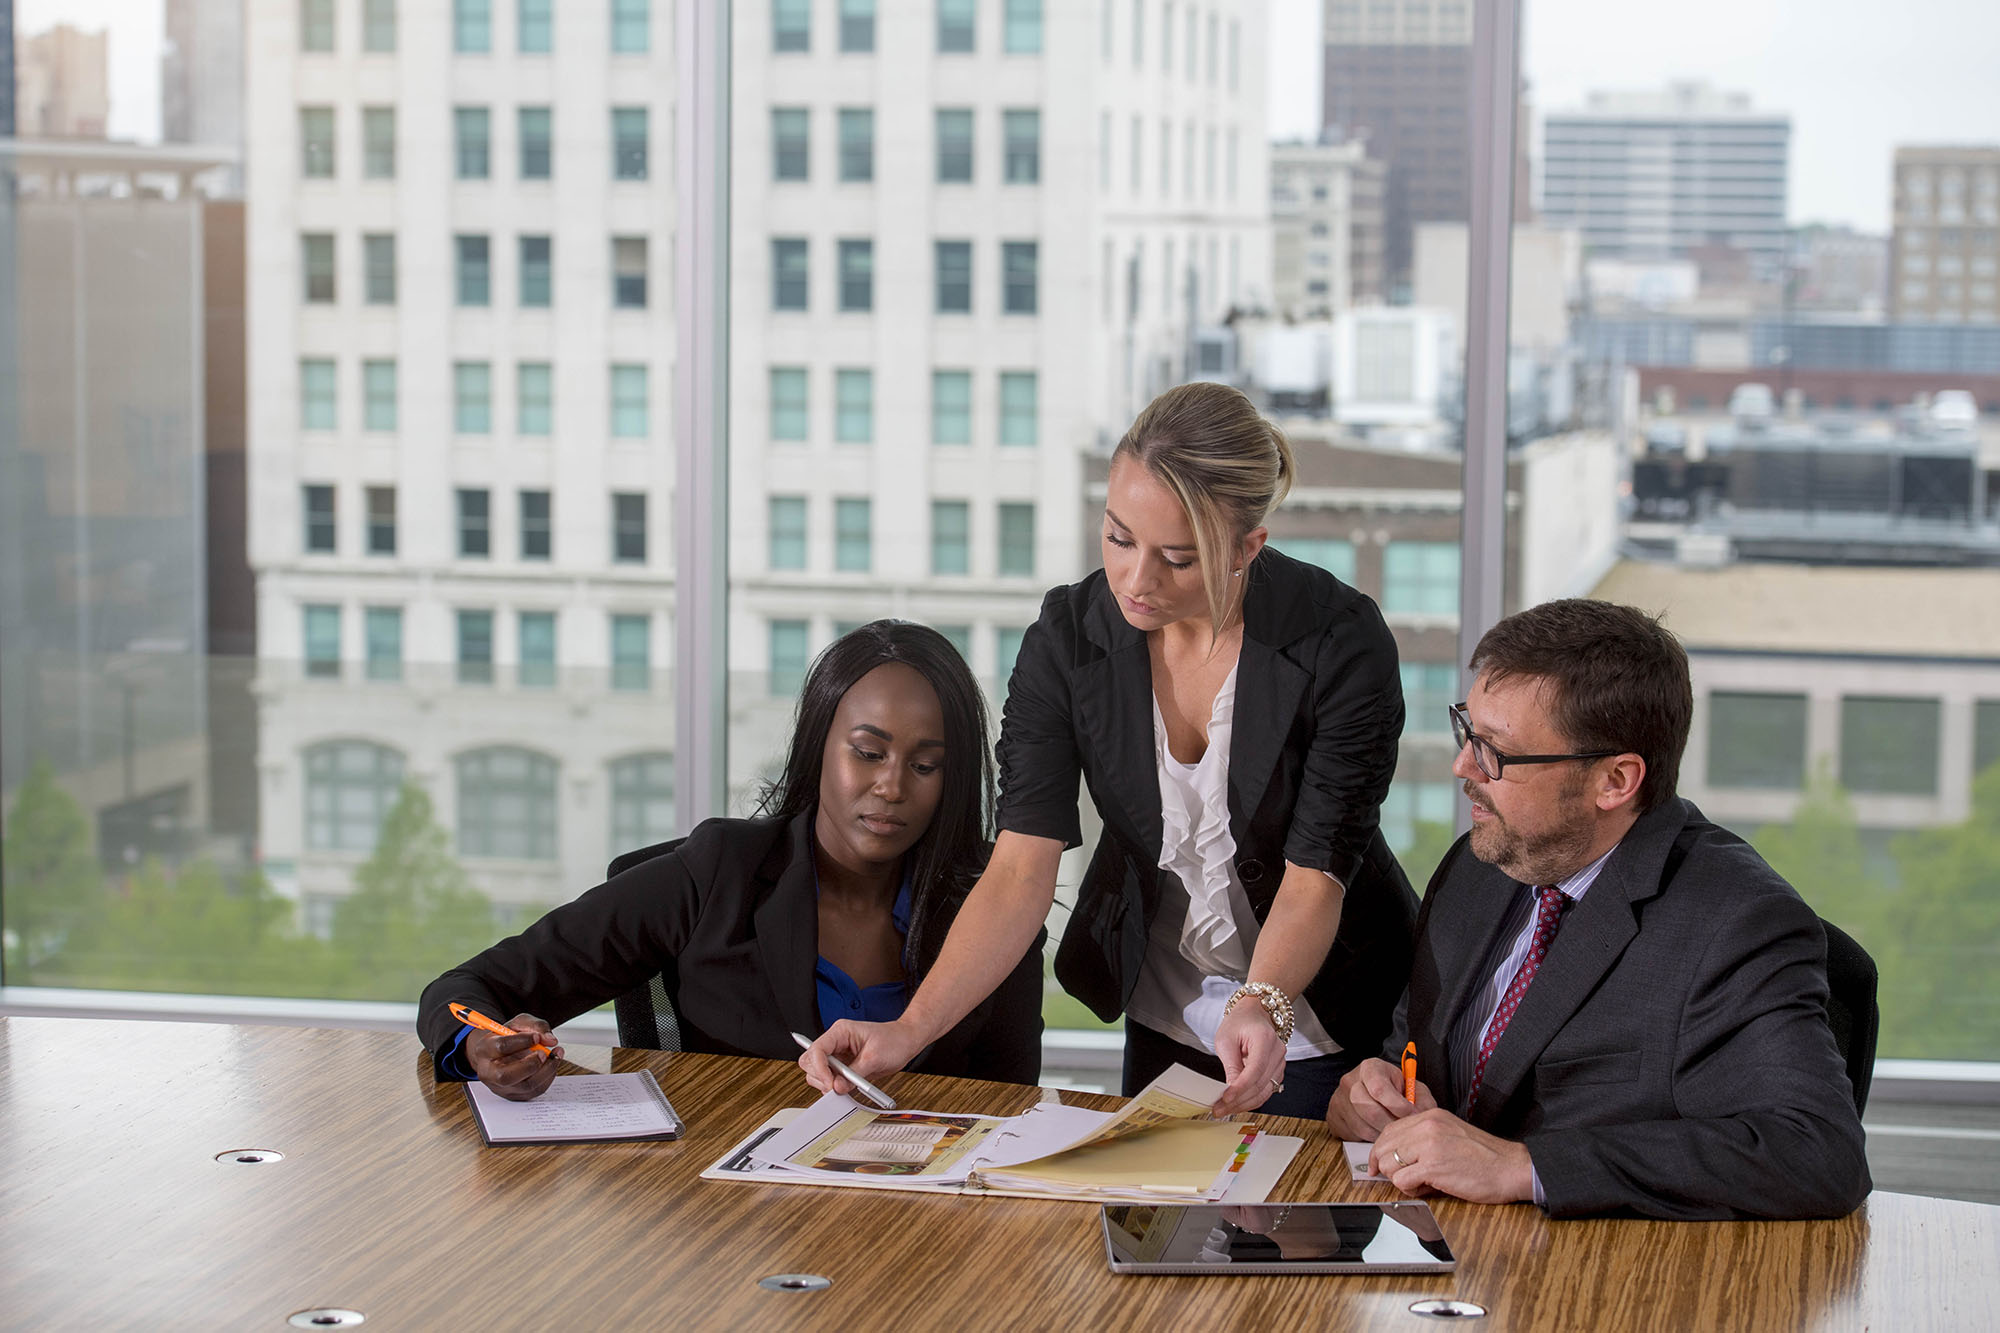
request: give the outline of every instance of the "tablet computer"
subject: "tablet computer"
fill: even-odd
[[[1111,1271],[1129,1274],[1190,1274],[1440,1273],[1454,1270],[1457,1263],[1427,1203],[1413,1201],[1382,1204],[1307,1202],[1238,1204],[1124,1204],[1104,1206],[1101,1220]]]

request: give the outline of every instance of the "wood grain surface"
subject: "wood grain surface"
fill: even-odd
[[[292,1312],[328,1305],[362,1311],[370,1329],[574,1327],[980,1329],[1435,1327],[1407,1310],[1413,1300],[1444,1295],[1488,1307],[1481,1329],[2000,1328],[2000,1208],[1880,1193],[1846,1220],[1803,1223],[1550,1222],[1529,1206],[1435,1205],[1461,1267],[1437,1277],[1120,1277],[1106,1271],[1095,1205],[703,1182],[696,1176],[772,1111],[811,1096],[791,1063],[618,1050],[612,1069],[651,1068],[689,1128],[678,1143],[484,1148],[460,1086],[436,1084],[415,1037],[316,1029],[0,1018],[0,1328],[282,1328]],[[1308,1137],[1276,1198],[1388,1200],[1393,1189],[1350,1184],[1340,1152],[1317,1125],[1279,1120],[1271,1128]],[[928,1109],[1016,1113],[1037,1099],[1033,1088],[902,1075],[885,1081],[899,1101]],[[812,1295],[766,1292],[755,1280],[787,1271],[825,1275],[834,1286]],[[218,1152],[276,1148],[285,1160],[260,1167],[213,1160]]]

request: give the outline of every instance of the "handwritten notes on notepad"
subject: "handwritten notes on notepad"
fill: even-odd
[[[678,1137],[682,1125],[650,1070],[629,1073],[558,1076],[541,1096],[526,1102],[508,1100],[479,1083],[466,1083],[467,1095],[488,1145],[664,1140]]]

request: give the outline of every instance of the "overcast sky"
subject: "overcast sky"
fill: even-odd
[[[1630,0],[1525,0],[1523,69],[1536,110],[1577,106],[1590,89],[1654,89],[1670,79],[1702,79],[1751,94],[1756,107],[1789,113],[1793,121],[1791,215],[1793,222],[1833,221],[1886,231],[1892,152],[1898,143],[2000,143],[2000,3],[1990,0],[1679,0],[1640,4]],[[161,0],[15,0],[18,32],[37,32],[64,20],[86,28],[111,27],[112,134],[119,137],[153,140],[158,134]],[[1315,134],[1319,123],[1321,60],[1318,47],[1320,0],[1270,0],[1269,126],[1275,138]],[[286,4],[294,0],[249,0],[254,4]]]

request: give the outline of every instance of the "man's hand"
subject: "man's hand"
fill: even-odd
[[[1416,1084],[1417,1100],[1414,1104],[1404,1098],[1401,1070],[1384,1060],[1372,1058],[1362,1062],[1342,1078],[1325,1116],[1331,1133],[1347,1141],[1373,1142],[1389,1124],[1437,1106],[1429,1087],[1420,1081]]]
[[[1438,1193],[1472,1202],[1493,1203],[1528,1201],[1533,1198],[1533,1167],[1526,1146],[1488,1134],[1445,1111],[1434,1108],[1401,1119],[1382,1129],[1368,1160],[1371,1172],[1385,1177],[1407,1195]]]
[[[1281,1089],[1285,1073],[1285,1045],[1262,1005],[1244,999],[1220,1021],[1214,1049],[1225,1070],[1226,1089],[1210,1110],[1219,1118],[1258,1107]]]
[[[854,1090],[850,1082],[833,1071],[827,1056],[839,1058],[863,1078],[873,1081],[880,1075],[900,1071],[923,1050],[924,1043],[900,1020],[888,1023],[874,1023],[840,1019],[801,1054],[798,1062],[810,1085],[823,1093],[849,1094]]]
[[[529,1101],[544,1092],[556,1076],[556,1064],[564,1052],[554,1039],[549,1025],[538,1017],[521,1013],[505,1023],[516,1031],[514,1035],[499,1035],[474,1027],[465,1039],[465,1057],[480,1081],[507,1100]],[[547,1056],[533,1049],[537,1042],[550,1049]]]

